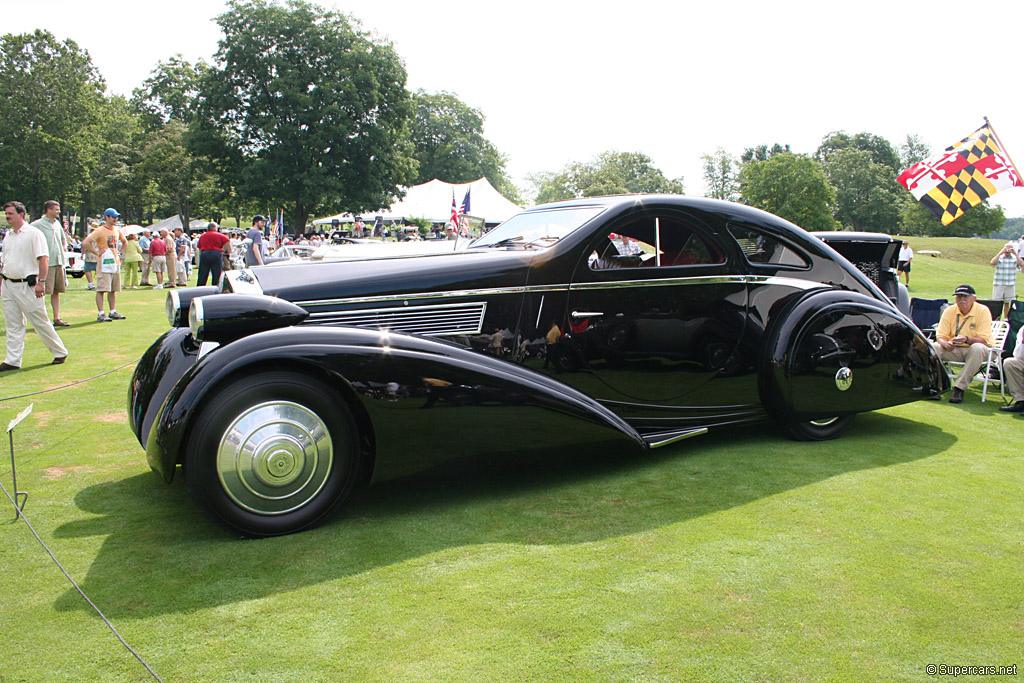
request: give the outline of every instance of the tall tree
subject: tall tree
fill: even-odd
[[[829,133],[823,140],[815,154],[815,160],[823,164],[827,163],[833,153],[843,149],[851,148],[869,153],[872,162],[888,166],[898,174],[900,170],[900,160],[898,155],[886,138],[863,132],[851,136],[842,131]]]
[[[832,215],[832,208],[835,202],[835,190],[829,183],[823,171],[815,161],[806,155],[787,152],[771,156],[767,161],[755,161],[745,164],[740,174],[741,194],[744,203],[770,212],[791,221],[808,230],[833,230],[839,227]]]
[[[375,42],[346,16],[300,0],[288,0],[283,4],[261,0],[230,0],[227,12],[217,18],[224,34],[215,57],[215,63],[204,80],[197,122],[196,148],[212,158],[241,196],[289,207],[294,224],[302,229],[313,211],[369,211],[392,204],[400,185],[409,185],[416,177],[408,126],[412,111],[403,63],[389,43]]]
[[[518,191],[508,178],[505,170],[506,158],[483,134],[484,116],[479,110],[468,106],[451,93],[445,92],[430,94],[420,90],[413,95],[414,114],[411,126],[411,137],[418,168],[417,184],[424,183],[436,178],[446,182],[459,183],[472,182],[484,176],[500,192],[513,202],[520,202]]]
[[[740,160],[744,164],[754,161],[765,161],[776,155],[791,151],[789,144],[783,145],[776,143],[770,147],[764,144],[755,147],[745,148]]]
[[[140,170],[155,186],[162,201],[173,206],[183,225],[188,225],[196,210],[200,193],[205,189],[207,198],[212,191],[207,160],[193,155],[187,147],[187,130],[184,123],[172,119],[165,125],[149,133],[141,153]]]
[[[703,163],[703,175],[706,187],[705,196],[728,201],[735,201],[738,196],[738,183],[736,177],[736,161],[720,147],[712,154],[705,154],[701,156]]]
[[[889,165],[873,162],[871,152],[855,149],[853,146],[833,151],[822,165],[829,182],[836,190],[836,204],[835,217],[849,229],[893,234],[897,231],[899,206],[904,192],[896,180],[896,173]]]
[[[534,176],[535,182],[539,182],[539,190],[536,202],[541,203],[579,197],[637,193],[668,193],[683,194],[683,179],[670,180],[658,169],[653,166],[649,156],[638,152],[629,153],[608,151],[601,154],[593,162],[569,164],[559,173]]]
[[[133,92],[133,101],[142,115],[147,131],[152,131],[173,119],[189,125],[195,117],[203,80],[210,67],[201,60],[195,64],[190,63],[179,54],[172,57],[167,62],[160,62],[143,84]]]
[[[899,156],[901,169],[905,169],[928,158],[931,154],[930,148],[917,134],[908,134],[904,142],[899,148]]]
[[[32,34],[4,35],[0,40],[0,80],[8,94],[0,100],[0,195],[25,202],[33,215],[40,215],[42,202],[56,198],[69,208],[89,185],[90,153],[96,146],[96,131],[105,85],[87,53],[70,40],[58,41],[49,31],[37,30]]]

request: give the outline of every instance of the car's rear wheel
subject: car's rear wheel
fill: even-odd
[[[286,372],[265,372],[245,377],[221,387],[205,401],[190,433],[184,466],[189,492],[203,512],[217,524],[234,533],[256,537],[282,535],[309,528],[323,521],[348,495],[355,480],[359,463],[357,431],[350,413],[342,400],[323,382],[301,374]]]
[[[840,435],[848,426],[853,421],[854,415],[838,416],[825,419],[791,423],[783,426],[784,431],[790,438],[800,441],[820,441],[833,439]]]

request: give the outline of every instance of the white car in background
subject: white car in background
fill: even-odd
[[[84,260],[82,252],[72,251],[65,251],[65,273],[75,278],[80,278],[84,276]]]

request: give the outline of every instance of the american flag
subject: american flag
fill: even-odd
[[[465,196],[460,207],[461,220],[460,221],[460,226],[464,234],[468,234],[467,227],[468,229],[468,219],[466,218],[470,213],[470,189],[467,189]]]

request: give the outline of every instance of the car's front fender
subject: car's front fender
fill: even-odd
[[[483,451],[491,453],[614,439],[645,446],[641,436],[626,422],[593,399],[560,382],[528,368],[428,338],[347,327],[299,326],[254,334],[216,349],[187,370],[168,394],[150,428],[146,452],[151,466],[169,481],[185,445],[192,420],[214,388],[243,373],[287,369],[311,374],[326,381],[372,425],[376,462],[387,473],[389,464],[398,464],[394,470],[408,471],[437,458]]]

